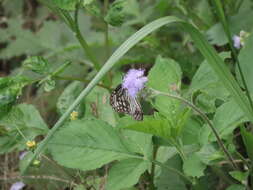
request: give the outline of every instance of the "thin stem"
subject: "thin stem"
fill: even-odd
[[[162,92],[152,89],[153,92],[157,95],[162,95],[166,96],[179,100],[190,107],[198,113],[199,113],[202,118],[206,121],[209,127],[210,127],[214,134],[220,146],[227,157],[228,159],[231,163],[234,168],[234,169],[238,169],[236,164],[235,164],[233,159],[232,157],[225,147],[221,139],[218,134],[218,133],[212,123],[206,115],[198,108],[193,104],[185,99],[179,96],[174,95],[167,93]]]
[[[250,170],[251,166],[245,158],[237,151],[236,152],[236,153],[243,163],[244,163]]]
[[[16,128],[20,135],[27,141],[28,141],[28,140],[19,128],[15,125]]]
[[[152,162],[150,175],[151,179],[151,183],[152,187],[154,187],[154,183],[155,169],[155,164],[156,163]],[[156,158],[159,147],[158,145],[154,145],[153,152],[153,158],[151,159],[156,160]]]
[[[252,110],[253,112],[253,102],[250,96],[250,95],[246,81],[244,75],[242,71],[238,57],[238,56],[234,47],[233,44],[231,32],[226,18],[225,13],[224,13],[222,4],[220,0],[215,0],[214,2],[214,6],[218,15],[219,18],[222,24],[224,30],[229,41],[229,45],[232,52],[232,56],[234,60],[238,67],[239,72],[242,80],[243,85],[245,89],[247,97],[249,101]]]
[[[70,28],[75,34],[75,35],[83,49],[85,53],[89,59],[93,64],[96,70],[98,71],[100,68],[99,64],[92,52],[88,44],[82,35],[79,27],[78,20],[78,12],[79,8],[77,7],[75,11],[75,17],[73,21],[73,19],[68,12],[64,10],[60,10],[61,13],[66,20],[67,20],[68,26],[70,26]]]

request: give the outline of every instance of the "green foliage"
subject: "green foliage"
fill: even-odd
[[[26,78],[21,76],[17,76],[15,77],[10,77],[0,78],[0,118],[9,111],[11,107],[16,101],[21,94],[22,90],[22,88],[30,81]]]
[[[19,171],[25,177],[21,179],[29,189],[120,189],[131,190],[142,189],[175,190],[250,189],[253,182],[252,171],[253,149],[252,130],[253,112],[247,99],[245,89],[236,64],[235,56],[231,54],[232,36],[242,30],[252,32],[252,0],[211,1],[205,0],[196,1],[192,0],[186,1],[147,0],[143,1],[129,0],[104,1],[84,0],[40,0],[39,2],[14,0],[1,3],[0,29],[0,154],[7,154],[8,159],[26,149],[28,153],[19,162]],[[129,68],[144,69],[148,80],[144,89],[139,93],[138,100],[142,105],[144,116],[143,121],[137,121],[128,115],[115,113],[110,104],[110,94],[115,86],[123,82],[122,78]],[[251,75],[252,34],[244,40],[245,46],[233,53],[237,54],[250,93],[252,92]],[[26,147],[27,140],[35,140],[38,146],[33,149]],[[13,171],[12,175],[18,175],[17,166],[11,162],[6,164]],[[235,160],[240,171],[227,159],[228,155]],[[212,125],[221,140],[213,134]],[[0,176],[2,171],[6,172],[6,168],[0,168]],[[78,3],[79,11],[75,10]]]
[[[123,141],[121,139],[119,134],[116,130],[106,123],[99,120],[93,119],[84,119],[86,120],[74,121],[69,123],[56,134],[50,142],[50,151],[57,162],[67,167],[72,168],[78,168],[84,170],[89,170],[99,168],[105,164],[110,162],[114,160],[119,160],[125,158],[138,157],[134,152],[130,152],[128,145]]]
[[[38,56],[28,57],[24,62],[23,60],[22,66],[25,68],[33,71],[40,74],[44,74],[48,72],[49,70],[49,66],[47,60],[46,60],[42,57]]]
[[[0,137],[1,150],[0,153],[8,152],[13,150],[16,148],[22,151],[25,147],[25,143],[29,140],[33,140],[36,136],[45,134],[49,131],[47,126],[41,117],[38,111],[33,105],[24,104],[20,104],[16,106],[12,108],[10,112],[0,119],[0,124],[2,127],[3,125],[6,130],[6,132],[2,135]]]
[[[116,190],[128,187],[130,187],[138,182],[138,180],[140,176],[144,171],[148,169],[149,163],[145,161],[139,159],[135,159],[133,158],[131,159],[127,159],[120,161],[112,166],[112,168],[110,169],[108,177],[108,181],[106,185],[106,189]]]

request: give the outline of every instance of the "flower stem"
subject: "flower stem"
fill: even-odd
[[[209,119],[200,109],[190,102],[183,98],[179,96],[173,95],[168,93],[162,92],[152,89],[153,92],[157,95],[161,95],[166,96],[179,100],[190,107],[200,115],[207,123],[209,127],[210,127],[214,134],[218,142],[218,143],[227,157],[228,159],[231,163],[234,168],[234,169],[238,169],[237,166],[234,161],[233,158],[225,147],[221,139],[218,134],[218,133],[212,123]]]

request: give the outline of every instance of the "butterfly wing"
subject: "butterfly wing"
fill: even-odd
[[[117,86],[117,87],[112,93],[110,97],[110,103],[113,108],[116,112],[128,114],[132,116],[135,120],[142,120],[143,118],[143,113],[141,107],[141,106],[136,98],[132,98],[128,93],[126,89],[123,89],[121,84]]]

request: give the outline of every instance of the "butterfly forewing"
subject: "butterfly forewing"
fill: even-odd
[[[123,89],[121,84],[117,86],[117,87],[112,93],[110,99],[110,103],[113,108],[116,112],[128,114],[132,116],[135,120],[142,120],[143,118],[143,113],[140,105],[136,98],[132,98],[128,93],[126,89]]]

